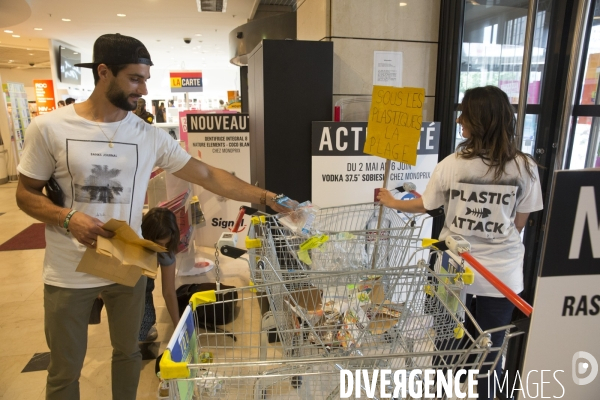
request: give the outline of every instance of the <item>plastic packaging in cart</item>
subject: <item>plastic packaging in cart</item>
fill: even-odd
[[[219,393],[223,386],[224,380],[220,378],[216,373],[209,371],[205,370],[200,372],[199,377],[204,379],[197,380],[195,387],[195,394],[196,398],[211,397],[222,397],[222,393]]]
[[[317,232],[317,228],[314,222],[320,207],[313,205],[310,201],[306,201],[299,204],[295,210],[289,213],[282,214],[278,214],[277,217],[280,223],[294,232],[299,235],[307,236],[316,232]]]
[[[300,206],[297,201],[293,200],[288,197],[284,195],[279,195],[274,198],[274,199],[278,204],[295,211]]]

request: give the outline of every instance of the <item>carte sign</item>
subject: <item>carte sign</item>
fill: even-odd
[[[35,80],[33,81],[36,99],[37,108],[40,115],[53,111],[56,107],[54,95],[53,80]]]
[[[188,152],[193,156],[212,166],[223,169],[245,182],[250,182],[249,114],[213,113],[189,112],[186,116],[186,129],[188,137]],[[194,186],[194,194],[198,196],[206,221],[206,226],[196,230],[196,243],[202,246],[213,247],[223,232],[228,232],[234,225],[240,206],[249,204],[227,199],[212,193],[198,186]],[[249,219],[245,219],[242,223],[238,237],[238,247],[244,247],[244,240]]]
[[[182,71],[180,72],[170,72],[170,80],[171,92],[203,92],[202,75],[202,71]]]
[[[417,149],[422,121],[422,110],[425,98],[425,90],[421,88],[398,88],[387,86],[373,86],[372,99],[368,122],[369,133],[363,149],[364,153],[415,166],[417,159]]]

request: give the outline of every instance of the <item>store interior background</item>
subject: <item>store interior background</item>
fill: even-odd
[[[227,91],[242,89],[241,68],[229,62],[239,50],[232,44],[230,34],[240,26],[284,13],[295,13],[297,40],[333,41],[333,86],[332,105],[351,98],[344,106],[344,120],[365,121],[368,113],[372,88],[374,51],[402,52],[404,59],[403,85],[425,88],[424,121],[441,121],[449,154],[461,139],[460,131],[453,123],[459,113],[461,94],[469,87],[493,84],[509,88],[520,79],[528,0],[449,1],[443,0],[378,0],[376,7],[372,1],[356,0],[228,0],[226,13],[198,12],[195,0],[152,0],[85,2],[73,0],[0,0],[0,82],[23,82],[30,101],[34,100],[33,79],[53,79],[57,101],[71,96],[82,102],[93,90],[92,72],[82,68],[82,84],[77,86],[60,83],[56,66],[57,47],[62,45],[80,52],[82,62],[91,62],[94,39],[105,33],[120,33],[138,38],[149,48],[154,64],[148,86],[147,104],[154,100],[178,99],[177,105],[183,109],[183,95],[170,92],[169,71],[202,70],[204,93],[189,95],[199,101],[203,110],[218,108],[218,99],[227,100]],[[573,25],[565,18],[579,1],[539,0],[530,74],[530,96],[525,123],[523,150],[533,155],[545,169],[540,172],[547,200],[560,130],[559,122]],[[23,274],[0,272],[0,277],[14,289],[0,293],[0,398],[42,398],[43,376],[33,381],[20,375],[21,369],[34,353],[48,352],[44,342],[41,294],[41,249],[11,255],[10,263],[13,268],[28,264]],[[592,2],[590,37],[586,40],[580,104],[598,108],[598,57],[600,38],[600,0]],[[590,132],[598,128],[600,117],[595,112],[575,119],[563,169],[587,167],[586,155],[590,150],[600,158],[598,142],[592,143]],[[107,389],[110,349],[103,332],[92,335],[94,349],[89,354],[84,371],[86,398],[106,398],[101,391]],[[0,223],[3,229],[0,242],[13,236],[33,222],[21,213],[12,201],[15,183],[0,186]],[[524,238],[530,253],[530,278],[537,275],[537,260],[541,251],[540,227],[545,216],[541,212]],[[159,318],[159,339],[162,349],[172,330],[159,293],[155,293]],[[139,398],[155,398],[153,368],[144,367]],[[454,3],[459,4],[461,36],[456,40],[455,33],[442,24],[451,14]],[[454,73],[456,93],[441,92],[446,76]],[[455,40],[457,48],[452,57],[440,58],[449,40]],[[451,109],[444,120],[440,103]],[[18,390],[28,385],[31,391],[22,393]],[[533,297],[533,283],[526,294]],[[509,95],[517,104],[514,91]],[[6,18],[16,21],[6,25]]]
[[[295,12],[297,17],[297,40],[330,40],[334,42],[334,102],[346,95],[371,95],[372,67],[369,55],[376,50],[401,51],[415,68],[405,68],[404,80],[417,87],[425,87],[428,98],[424,111],[432,118],[435,81],[439,10],[439,0],[412,1],[401,7],[397,1],[384,0],[375,8],[363,1],[287,0],[228,0],[226,13],[198,12],[195,1],[167,1],[144,0],[129,2],[111,0],[101,3],[83,3],[73,0],[49,1],[31,0],[16,0],[2,3],[2,10],[15,14],[28,3],[30,14],[23,22],[2,28],[13,33],[0,32],[0,76],[3,81],[24,82],[29,97],[34,100],[32,79],[54,79],[57,100],[73,97],[80,101],[86,100],[93,88],[93,79],[90,70],[81,69],[82,82],[80,86],[61,83],[54,67],[58,46],[62,45],[81,53],[82,62],[92,61],[93,41],[102,33],[117,32],[136,37],[143,41],[150,51],[154,64],[148,86],[147,104],[156,99],[172,99],[175,94],[170,93],[169,70],[202,70],[204,89],[202,94],[190,94],[190,99],[202,101],[202,109],[218,108],[218,100],[227,101],[227,90],[240,90],[239,67],[230,63],[231,56],[229,33],[235,28],[248,22],[287,12]],[[183,38],[191,38],[191,44],[184,43]],[[183,108],[183,94],[178,97]]]

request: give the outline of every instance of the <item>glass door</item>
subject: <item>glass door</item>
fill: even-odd
[[[595,0],[591,6],[588,27],[583,45],[584,56],[578,82],[576,101],[573,108],[573,115],[569,139],[567,146],[567,156],[566,169],[576,169],[600,167],[600,150],[599,146],[600,126],[600,98],[599,94],[600,82],[600,0]]]
[[[461,52],[458,97],[455,107],[456,117],[460,114],[460,103],[467,89],[487,85],[497,86],[506,92],[516,110],[519,99],[528,9],[529,1],[502,0],[491,2],[466,0],[464,10],[463,38]],[[536,134],[543,75],[546,57],[546,48],[550,19],[551,0],[539,0],[531,58],[525,123],[521,150],[533,155]],[[455,125],[454,148],[463,140],[460,125]]]

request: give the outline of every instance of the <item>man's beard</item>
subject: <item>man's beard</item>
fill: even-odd
[[[123,110],[128,111],[134,111],[137,107],[137,102],[132,105],[132,103],[128,101],[128,97],[123,90],[120,89],[114,80],[112,80],[109,85],[108,90],[106,94],[108,100],[115,106]]]

